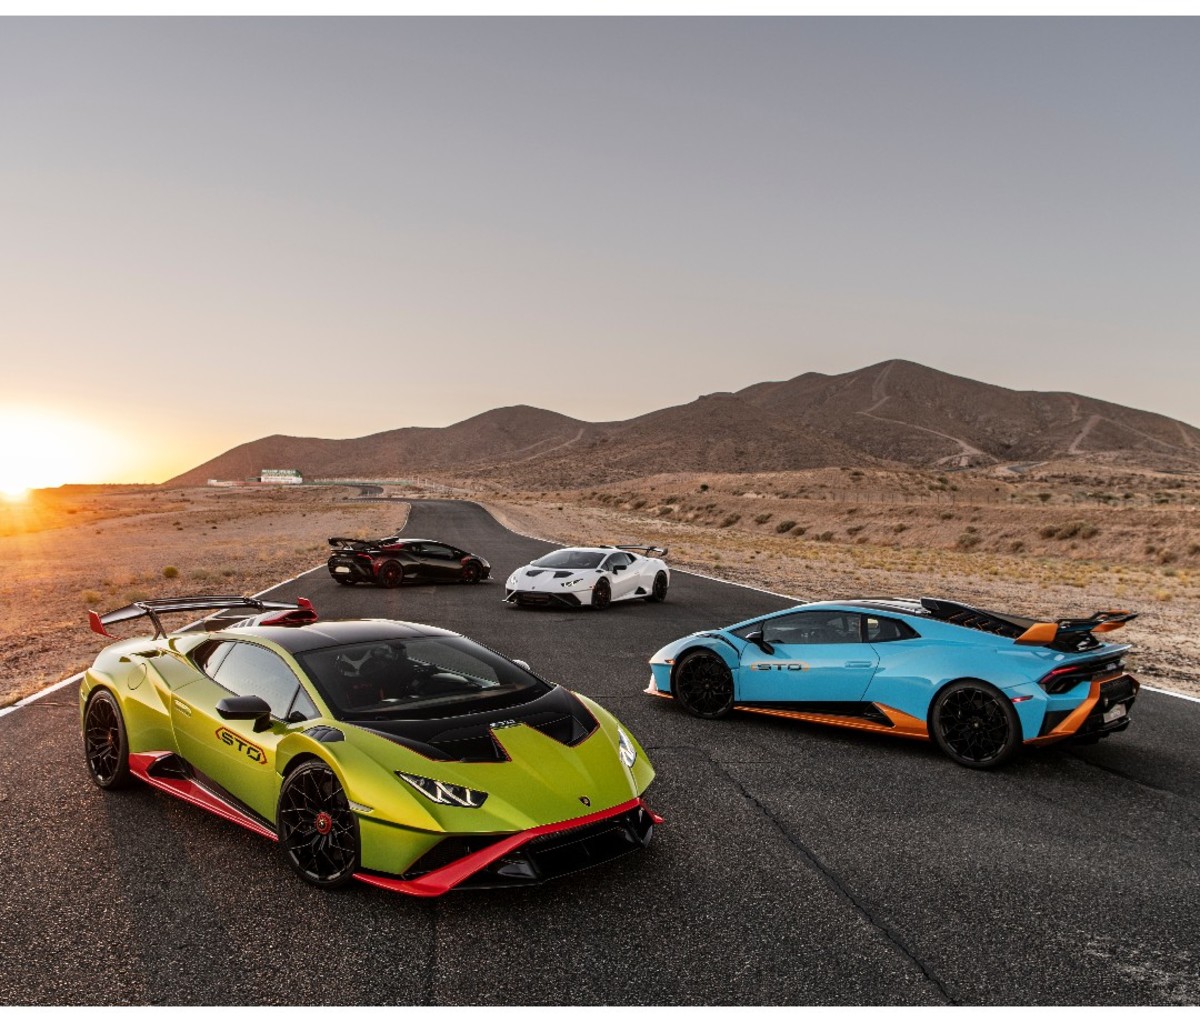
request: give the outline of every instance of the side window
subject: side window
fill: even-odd
[[[861,614],[841,611],[807,611],[771,619],[763,623],[764,639],[768,642],[786,645],[799,644],[845,644],[861,642]]]
[[[430,543],[425,545],[425,550],[426,556],[444,560],[449,560],[453,559],[453,554],[449,547],[439,544]]]
[[[918,633],[904,621],[890,618],[867,615],[865,619],[866,641],[871,643],[897,641],[919,637]]]
[[[605,566],[609,571],[618,566],[627,566],[632,563],[633,559],[631,555],[625,552],[619,552],[608,556]]]
[[[320,712],[302,686],[298,690],[285,719],[290,720],[311,720],[320,716]]]
[[[259,695],[269,704],[273,717],[285,720],[300,685],[297,677],[277,654],[261,646],[246,642],[237,642],[222,661],[214,676],[218,683],[237,695]]]
[[[236,643],[211,639],[200,644],[191,654],[192,661],[205,673],[210,677],[214,677],[217,669],[226,655]]]

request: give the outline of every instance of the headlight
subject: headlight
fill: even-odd
[[[488,797],[486,792],[470,789],[463,786],[396,771],[397,775],[434,803],[467,808],[480,808]]]
[[[618,754],[621,761],[626,767],[632,768],[637,756],[636,749],[632,742],[623,730],[618,727]]]
[[[514,572],[508,579],[506,585],[510,588],[514,588],[519,580],[519,572]]]
[[[584,579],[576,577],[578,578],[571,579],[560,584],[564,588],[569,588],[577,585],[581,583]]]

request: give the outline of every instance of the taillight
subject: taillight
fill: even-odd
[[[1039,684],[1049,695],[1060,694],[1069,690],[1084,682],[1089,682],[1116,674],[1123,670],[1124,664],[1120,659],[1099,664],[1082,664],[1070,665],[1054,669],[1039,680]]]

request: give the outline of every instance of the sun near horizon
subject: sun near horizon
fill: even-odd
[[[93,483],[109,481],[128,452],[108,430],[57,411],[34,407],[0,406],[0,497],[9,502],[24,501],[32,490],[59,486],[70,483]]]

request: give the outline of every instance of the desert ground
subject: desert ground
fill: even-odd
[[[483,502],[510,529],[564,543],[646,542],[670,547],[670,565],[806,600],[869,595],[937,595],[1033,616],[1074,616],[1114,607],[1137,610],[1141,616],[1120,635],[1136,645],[1136,670],[1147,684],[1200,696],[1200,480],[1171,476],[1051,465],[1027,473],[939,473],[831,469],[752,475],[666,475],[601,487],[560,492],[508,490],[466,482],[457,494]],[[358,490],[344,487],[68,487],[36,492],[24,501],[0,504],[0,607],[0,707],[81,670],[106,640],[87,629],[86,610],[106,611],[140,598],[200,593],[251,593],[324,563],[329,535],[383,535],[403,527],[412,491],[388,487],[386,503],[355,501]]]
[[[328,536],[400,530],[407,519],[407,504],[355,503],[355,488],[197,488],[166,490],[155,487],[67,487],[35,492],[25,501],[0,503],[0,562],[5,565],[0,591],[0,707],[81,670],[109,640],[89,631],[86,610],[107,611],[139,599],[194,594],[253,594],[325,561]],[[167,624],[183,625],[188,619],[176,617]]]

